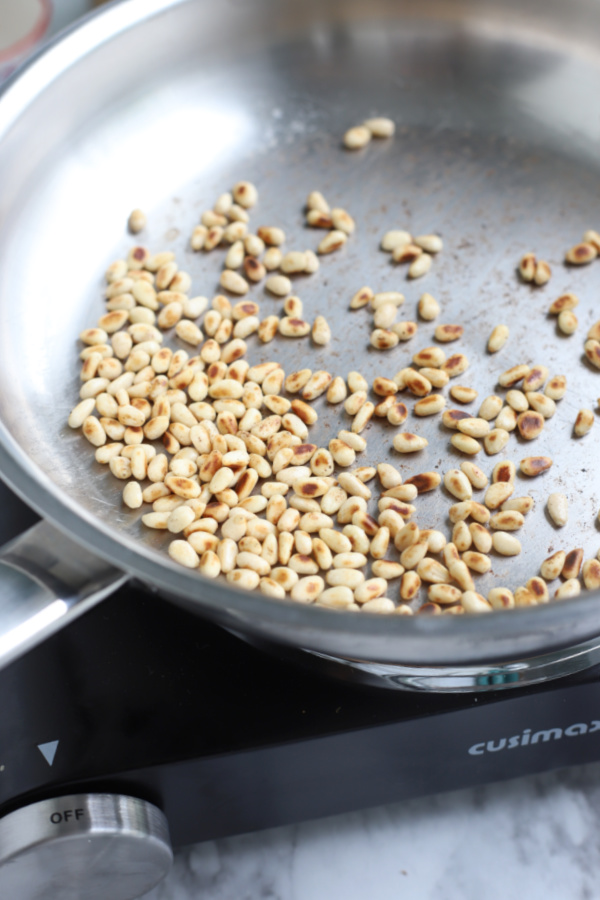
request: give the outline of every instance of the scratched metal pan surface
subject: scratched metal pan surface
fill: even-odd
[[[343,375],[356,368],[370,380],[409,365],[413,352],[433,343],[434,323],[421,322],[415,339],[386,353],[369,349],[370,311],[348,311],[349,298],[362,285],[406,294],[400,317],[415,320],[417,299],[426,290],[440,300],[440,322],[464,324],[464,338],[446,349],[465,353],[471,364],[459,382],[478,388],[479,400],[496,391],[497,374],[516,363],[541,364],[568,377],[568,392],[537,441],[528,444],[514,435],[502,456],[477,458],[488,475],[498,459],[547,454],[555,460],[551,471],[536,480],[517,476],[516,493],[536,499],[519,537],[524,550],[518,558],[493,557],[493,573],[477,581],[483,593],[493,584],[515,587],[537,571],[552,550],[583,547],[587,559],[598,552],[600,424],[579,441],[571,435],[578,408],[598,405],[600,374],[582,360],[586,331],[599,316],[600,263],[572,270],[563,265],[564,251],[599,221],[600,5],[582,0],[567,3],[350,0],[210,2],[206,0],[127,0],[96,15],[33,61],[0,101],[0,377],[1,467],[4,476],[37,510],[101,555],[170,597],[237,630],[289,645],[365,660],[432,665],[530,656],[600,634],[599,596],[480,617],[392,617],[344,614],[242,593],[170,563],[164,535],[142,529],[139,512],[121,506],[121,484],[94,462],[92,447],[64,425],[78,393],[77,335],[103,312],[103,271],[133,243],[124,226],[130,209],[141,205],[149,216],[143,240],[153,251],[170,248],[193,278],[193,294],[215,295],[224,252],[191,253],[188,238],[204,209],[241,177],[255,182],[261,195],[250,222],[283,226],[289,248],[315,248],[322,234],[304,226],[303,203],[314,188],[355,216],[357,230],[342,251],[323,259],[319,273],[294,280],[308,319],[324,312],[334,333],[327,348],[280,338],[265,346],[249,338],[249,361],[279,360],[288,372],[306,366]],[[358,464],[392,461],[406,477],[429,469],[443,472],[461,461],[438,417],[421,420],[411,415],[405,427],[428,438],[427,450],[407,457],[394,453],[392,427],[374,420],[364,432],[369,444]],[[428,275],[414,282],[378,248],[382,234],[392,227],[442,234],[445,246]],[[354,154],[341,149],[341,136],[348,127],[375,113],[393,117],[397,135]],[[567,289],[580,296],[578,331],[562,337],[546,308]],[[442,490],[417,498],[417,523],[448,531],[449,495]],[[514,270],[524,251],[533,251],[552,265],[551,283],[538,289],[521,283]],[[320,398],[310,440],[324,445],[350,419]],[[545,499],[552,490],[568,494],[570,521],[559,532],[545,514]],[[487,336],[498,322],[510,326],[510,340],[498,355],[485,354]],[[282,303],[257,286],[250,291],[264,315],[280,312]]]

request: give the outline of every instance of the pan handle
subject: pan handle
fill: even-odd
[[[128,576],[73,541],[46,521],[41,521],[0,549],[0,669],[111,593],[127,580]]]

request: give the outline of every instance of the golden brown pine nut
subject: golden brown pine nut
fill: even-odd
[[[394,436],[393,443],[394,448],[397,452],[404,453],[410,453],[422,450],[429,445],[427,439],[412,433],[404,432]]]

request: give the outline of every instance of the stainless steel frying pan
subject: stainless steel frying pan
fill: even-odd
[[[386,354],[368,350],[369,311],[348,312],[348,298],[362,285],[404,291],[408,318],[424,289],[439,297],[443,321],[466,326],[460,346],[472,363],[460,380],[478,388],[481,398],[494,391],[498,372],[519,362],[542,363],[570,378],[567,396],[535,445],[514,437],[503,455],[518,462],[525,455],[547,453],[556,460],[551,472],[533,482],[519,477],[518,494],[530,493],[537,502],[521,535],[524,553],[517,559],[494,558],[494,572],[479,583],[515,586],[531,575],[552,548],[583,546],[587,557],[598,551],[600,426],[579,442],[571,437],[577,409],[596,406],[600,375],[581,361],[585,331],[598,316],[599,265],[569,271],[562,263],[564,251],[590,227],[598,227],[600,190],[600,3],[590,0],[548,3],[537,0],[307,0],[302,1],[124,0],[89,18],[36,57],[7,87],[0,98],[0,466],[2,477],[47,520],[5,549],[0,568],[0,661],[6,662],[134,576],[166,597],[255,640],[309,650],[323,659],[340,659],[391,686],[456,690],[505,686],[550,677],[589,665],[600,657],[600,608],[598,595],[485,617],[393,617],[342,614],[239,592],[170,563],[162,534],[143,535],[138,513],[122,508],[119,483],[94,461],[88,444],[64,425],[78,391],[77,334],[102,314],[103,269],[132,244],[123,227],[131,208],[142,205],[150,219],[144,240],[152,249],[173,248],[194,279],[194,293],[215,294],[222,257],[191,253],[187,240],[202,211],[241,177],[257,183],[261,199],[251,221],[284,226],[290,247],[314,247],[319,237],[303,227],[302,206],[308,190],[318,189],[357,218],[359,230],[341,253],[324,260],[319,273],[295,285],[310,318],[325,309],[335,337],[327,349],[281,339],[263,348],[250,340],[250,360],[279,359],[288,371],[307,365],[343,375],[357,367],[368,377],[397,372],[417,348],[431,344],[433,328],[423,323],[415,340]],[[442,233],[446,245],[429,275],[414,284],[378,248],[380,236],[392,226]],[[430,442],[426,452],[404,459],[391,450],[392,428],[371,424],[365,463],[393,459],[405,475],[457,464],[445,430],[433,419],[417,423]],[[357,153],[344,152],[339,141],[346,128],[377,112],[397,121],[397,137]],[[579,332],[562,338],[546,313],[550,301],[569,288],[581,296]],[[515,264],[530,249],[554,267],[550,285],[534,290],[518,281]],[[446,527],[450,498],[440,491],[418,498],[418,523]],[[543,511],[550,490],[564,490],[571,500],[570,524],[558,532]],[[318,401],[314,439],[325,442],[345,420],[343,412]],[[484,353],[488,334],[499,321],[510,325],[511,341],[492,359]],[[252,292],[267,315],[280,306],[259,287]],[[497,457],[482,462],[490,471]]]

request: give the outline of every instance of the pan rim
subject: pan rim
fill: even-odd
[[[544,642],[544,633],[568,620],[589,620],[587,626],[581,624],[576,639],[566,639],[562,646],[567,647],[600,634],[589,612],[597,596],[591,592],[562,604],[547,604],[542,608],[522,608],[481,617],[477,615],[424,617],[364,615],[355,618],[323,607],[318,614],[288,599],[283,601],[239,589],[188,571],[129,536],[112,534],[109,526],[78,505],[60,490],[23,452],[4,424],[0,421],[0,475],[28,505],[79,544],[93,550],[102,558],[164,594],[185,599],[207,612],[225,609],[230,616],[243,615],[244,621],[266,622],[289,628],[289,643],[295,643],[294,634],[300,632],[305,642],[313,632],[323,636],[322,646],[328,634],[344,635],[354,639],[358,648],[362,638],[370,640],[397,636],[414,642],[416,658],[419,646],[425,651],[427,642],[448,640],[448,654],[444,662],[457,662],[451,651],[454,636],[482,647],[481,660],[497,659],[484,649],[499,641],[533,634],[539,643],[537,654],[549,651]],[[121,0],[92,12],[60,33],[25,62],[9,79],[0,92],[0,141],[42,89],[49,84],[48,71],[53,73],[52,80],[93,50],[140,23],[174,8],[198,0]],[[455,664],[472,664],[475,658],[470,657]],[[437,652],[440,665],[444,654]],[[429,665],[426,653],[422,661]]]

